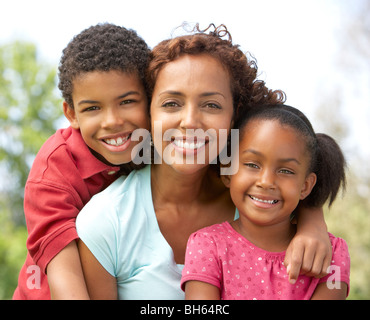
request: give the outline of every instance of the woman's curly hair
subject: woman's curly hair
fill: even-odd
[[[72,91],[73,93],[73,81],[83,73],[95,71],[108,71],[115,70],[130,73],[137,73],[145,87],[145,72],[148,65],[150,50],[145,41],[137,35],[136,31],[126,29],[126,28],[107,23],[89,27],[74,37],[64,50],[60,61],[59,70],[59,87],[66,102],[73,108]]]
[[[200,54],[208,54],[215,58],[225,67],[229,74],[231,79],[231,90],[233,95],[234,115],[237,119],[241,107],[246,108],[263,104],[280,104],[285,102],[285,93],[279,90],[273,91],[267,88],[264,81],[257,80],[257,68],[256,61],[250,58],[240,50],[238,45],[233,45],[230,33],[224,25],[216,26],[212,23],[204,30],[199,29],[198,23],[193,30],[193,34],[181,36],[162,41],[153,49],[151,53],[147,76],[147,83],[150,95],[152,94],[158,74],[163,67],[168,63],[177,59],[185,54],[195,55]],[[222,38],[227,37],[227,39]]]

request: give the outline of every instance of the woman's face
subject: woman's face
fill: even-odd
[[[164,66],[158,75],[151,102],[151,122],[154,145],[162,163],[166,163],[178,171],[195,171],[208,166],[211,161],[215,159],[226,143],[227,135],[230,131],[233,117],[233,102],[229,74],[217,60],[210,56],[205,55],[185,55]]]

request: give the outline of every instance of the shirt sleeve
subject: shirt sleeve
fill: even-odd
[[[94,196],[85,206],[79,214],[76,220],[76,225],[78,236],[84,243],[99,262],[112,276],[116,277],[117,269],[117,261],[119,225],[115,207],[108,199],[104,197],[104,193],[101,193]]]
[[[188,241],[185,259],[185,264],[182,273],[181,286],[182,290],[185,290],[185,282],[192,280],[202,281],[213,285],[221,289],[222,273],[217,247],[215,242],[209,234],[199,231],[192,234]]]
[[[350,259],[348,247],[346,241],[340,238],[335,237],[330,234],[330,237],[332,242],[333,252],[332,261],[331,265],[328,270],[328,275],[320,279],[319,283],[323,283],[328,282],[326,283],[331,284],[334,286],[336,282],[342,282],[346,283],[348,287],[347,292],[347,296],[348,296],[350,285]]]
[[[28,231],[27,247],[30,254],[37,265],[45,272],[47,265],[54,256],[73,240],[78,238],[75,226],[75,218],[79,211],[78,205],[82,206],[68,190],[60,186],[43,181],[28,181],[25,190],[24,208]]]

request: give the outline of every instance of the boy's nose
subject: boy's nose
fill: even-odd
[[[120,114],[116,108],[108,108],[105,113],[104,116],[102,127],[107,128],[118,126],[123,124],[124,122],[123,118],[120,115]]]

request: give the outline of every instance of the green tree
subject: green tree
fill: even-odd
[[[23,203],[24,187],[29,171],[36,153],[49,136],[55,132],[57,121],[61,118],[62,112],[60,95],[56,83],[56,67],[41,61],[34,44],[22,42],[14,42],[0,47],[0,183],[0,299],[10,299],[17,284],[18,273],[26,257],[26,242],[27,233],[24,223]]]
[[[30,43],[20,42],[16,42],[0,47],[0,173],[4,177],[0,183],[1,198],[1,204],[18,225],[23,219],[23,189],[34,157],[42,144],[55,130],[55,123],[60,118],[62,113],[60,96],[56,85],[56,67],[40,61],[35,45]]]

